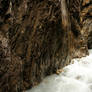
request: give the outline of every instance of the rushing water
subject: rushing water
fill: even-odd
[[[62,73],[59,75],[57,75],[55,74],[48,77],[43,80],[42,83],[41,83],[37,86],[36,86],[30,90],[26,91],[27,92],[92,92],[92,50],[89,50],[89,54],[90,52],[89,56],[84,57],[80,59],[75,59],[71,61],[74,61],[74,63],[69,65],[64,68]]]

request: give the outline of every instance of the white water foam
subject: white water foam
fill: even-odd
[[[42,81],[39,85],[34,87],[30,90],[26,91],[27,92],[92,92],[92,50],[89,50],[89,56],[84,57],[79,59],[73,59],[74,63],[75,64],[71,64],[67,66],[63,69],[63,72],[59,75],[54,74],[54,75],[49,76]]]

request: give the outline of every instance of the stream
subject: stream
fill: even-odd
[[[92,92],[92,50],[89,50],[89,56],[84,57],[75,59],[73,59],[71,64],[63,68],[62,73],[61,73],[58,75],[54,74],[45,78],[39,85],[34,87],[30,90],[26,91],[27,92]]]

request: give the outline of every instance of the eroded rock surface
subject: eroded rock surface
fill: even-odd
[[[80,4],[82,3],[78,0],[70,0],[70,2],[65,2],[64,0],[64,2],[66,6],[65,10],[68,15],[68,16],[64,15],[62,11],[61,6],[63,9],[62,4],[59,0],[9,0],[1,0],[0,3],[0,30],[2,34],[1,36],[0,34],[1,43],[1,52],[3,51],[2,55],[6,55],[4,56],[7,57],[3,48],[4,46],[2,45],[5,45],[7,49],[9,46],[9,50],[8,53],[11,53],[9,57],[10,58],[14,58],[9,61],[11,64],[9,62],[9,70],[11,75],[13,71],[13,79],[9,74],[4,78],[10,78],[12,81],[5,81],[8,87],[9,91],[5,91],[7,92],[16,92],[19,90],[13,91],[11,91],[16,89],[14,88],[9,88],[12,84],[16,86],[16,84],[20,84],[19,82],[20,77],[23,85],[22,86],[23,89],[27,89],[33,87],[33,86],[38,84],[42,79],[49,75],[54,73],[59,69],[63,68],[65,66],[70,63],[71,59],[71,58],[84,56],[88,54],[88,50],[87,43],[87,41],[90,47],[91,45],[91,19],[90,21],[88,16],[85,20],[85,17],[89,11],[84,14],[83,12],[84,8],[80,6],[86,5],[84,4],[91,3],[91,1],[87,2],[83,2],[82,1],[83,5]],[[62,18],[67,18],[68,20],[69,21],[64,22]],[[10,70],[11,65],[12,63],[13,70]],[[17,81],[15,83],[11,82],[15,79]],[[92,8],[90,7],[86,10],[91,10]],[[1,39],[3,34],[4,37],[3,40]],[[8,40],[8,45],[7,42],[4,41]],[[6,62],[6,66],[3,67],[7,67],[7,63]],[[2,91],[2,85],[0,87]],[[65,22],[67,25],[68,26],[65,26]],[[21,75],[21,70],[22,72],[22,76],[19,75]],[[19,91],[20,92],[21,92],[21,87]],[[11,84],[7,84],[8,82]],[[5,88],[7,89],[6,85],[5,87]],[[3,57],[0,58],[1,60]],[[19,79],[17,79],[15,78],[19,78]],[[91,12],[90,15],[91,17]]]

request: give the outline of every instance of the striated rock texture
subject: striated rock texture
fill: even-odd
[[[62,68],[66,65],[70,63],[71,58],[84,56],[88,54],[88,49],[87,44],[88,42],[88,46],[92,46],[91,43],[91,25],[92,25],[91,21],[91,17],[89,18],[90,17],[85,18],[85,16],[89,14],[87,13],[84,14],[83,10],[87,9],[88,13],[91,9],[91,0],[86,0],[90,2],[86,2],[77,0],[60,0],[62,1],[56,0],[1,0],[0,3],[0,42],[1,40],[0,47],[0,66],[1,66],[5,68],[1,68],[0,72],[2,76],[0,80],[0,91],[3,92],[21,92],[26,89],[30,88],[42,81],[42,79],[49,75],[53,73],[56,73],[57,70]],[[86,4],[86,7],[82,6]],[[5,38],[8,41],[4,41]],[[9,57],[9,60],[7,60],[7,57]],[[5,73],[5,78],[3,73],[3,72]],[[7,50],[6,52],[5,47],[5,45]],[[91,14],[89,15],[92,16]]]
[[[11,13],[10,11],[9,4],[9,0],[1,0],[0,3],[0,92],[22,92],[22,87],[23,89],[22,84],[23,84],[22,73],[23,75],[22,70],[22,62],[20,58],[20,57],[17,56],[13,54],[11,49],[9,35],[9,30],[12,25],[11,19],[12,20],[10,13]]]
[[[81,8],[80,12],[81,10],[80,15],[80,19],[82,28],[81,31],[82,36],[83,35],[85,43],[88,43],[88,47],[89,49],[92,48],[92,0],[83,0],[81,4]]]
[[[88,35],[88,48],[91,49],[92,49],[92,32]],[[92,28],[90,29],[92,30]],[[91,25],[91,27],[92,27],[92,26]]]
[[[35,0],[33,1],[25,0],[27,1],[22,0],[19,2],[13,2],[14,5],[12,5],[13,9],[14,24],[13,25],[11,28],[10,32],[10,36],[11,42],[12,52],[14,53],[22,59],[24,63],[23,78],[24,83],[24,87],[29,88],[37,84],[46,76],[56,72],[57,70],[58,69],[63,67],[67,64],[69,64],[70,58],[70,52],[69,48],[70,48],[69,42],[70,38],[69,39],[68,29],[67,31],[61,28],[61,17],[60,4],[58,0],[50,0],[46,1],[46,0],[39,1]]]
[[[22,72],[21,68],[22,70],[22,65],[20,61],[21,61],[17,56],[11,55],[10,47],[8,43],[9,43],[9,41],[6,34],[3,35],[0,31],[0,92],[20,92],[22,89],[22,83],[23,85],[22,80]]]

